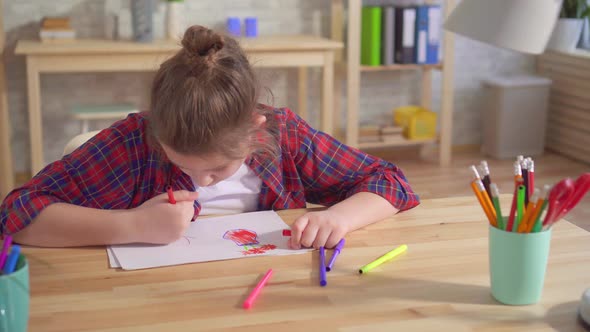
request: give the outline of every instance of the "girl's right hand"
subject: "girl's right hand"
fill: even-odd
[[[174,191],[174,196],[176,204],[169,203],[167,193],[161,194],[152,198],[136,208],[132,210],[133,218],[135,225],[137,242],[160,244],[168,244],[182,237],[189,225],[194,215],[194,202],[198,197],[198,193],[185,190]]]

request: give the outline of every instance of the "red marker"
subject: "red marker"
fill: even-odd
[[[285,236],[291,236],[291,230],[287,229],[285,229],[282,231],[282,235]]]
[[[171,186],[167,186],[167,190],[169,202],[171,204],[176,204],[176,201],[173,194],[172,188]]]

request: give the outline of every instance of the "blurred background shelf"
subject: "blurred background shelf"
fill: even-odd
[[[358,69],[362,72],[370,72],[393,71],[399,71],[422,70],[442,70],[444,66],[443,62],[436,64],[395,64],[391,65],[371,66],[360,65]],[[348,67],[348,63],[346,61],[342,61],[335,64],[335,70],[339,72],[342,76],[342,79],[346,77]]]
[[[412,70],[431,70],[433,69],[442,70],[444,64],[440,63],[441,64],[398,64],[378,66],[365,66],[361,65],[360,70],[364,72],[385,71],[389,71]]]
[[[350,0],[346,2],[348,7],[345,11],[345,0],[332,0],[331,6],[332,14],[332,39],[344,42],[346,37],[346,52],[338,52],[336,56],[335,83],[336,92],[342,91],[342,86],[338,86],[341,82],[346,84],[346,122],[343,132],[340,132],[339,119],[340,101],[337,97],[334,102],[335,133],[340,137],[345,137],[344,142],[348,145],[354,146],[362,149],[371,148],[405,146],[421,146],[438,143],[438,156],[439,166],[450,166],[451,157],[452,123],[453,104],[454,40],[452,34],[445,31],[442,32],[441,49],[443,53],[443,63],[433,64],[399,64],[376,66],[361,66],[361,22],[362,0]],[[432,70],[441,70],[442,74],[441,103],[440,112],[438,116],[438,138],[421,141],[395,142],[381,142],[359,143],[359,116],[361,76],[361,72],[394,72],[408,70],[421,70],[421,87],[420,106],[432,111]],[[455,0],[445,0],[442,4],[444,11],[444,17],[448,16],[454,7]],[[345,12],[347,16],[345,20]]]
[[[390,147],[402,147],[415,146],[419,146],[437,143],[438,139],[434,138],[432,139],[406,139],[402,141],[395,141],[389,142],[385,141],[375,142],[362,142],[358,143],[358,148],[363,149],[385,148]]]

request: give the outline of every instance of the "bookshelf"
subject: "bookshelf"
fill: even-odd
[[[332,0],[331,6],[332,18],[331,27],[332,39],[343,42],[346,28],[346,58],[343,52],[337,53],[335,59],[337,63],[336,77],[335,81],[337,85],[346,79],[346,135],[336,132],[336,135],[343,139],[349,145],[363,149],[382,148],[401,146],[422,146],[438,143],[438,159],[440,166],[449,166],[451,161],[452,122],[453,103],[454,39],[451,33],[442,31],[442,48],[444,63],[423,65],[417,64],[397,64],[385,66],[364,66],[360,64],[360,54],[361,18],[362,0],[348,0],[347,23],[345,28],[345,7],[344,0]],[[408,70],[421,71],[422,76],[421,91],[421,106],[432,110],[432,70],[438,70],[442,71],[441,104],[440,113],[438,114],[439,124],[438,138],[423,140],[409,140],[401,142],[382,142],[360,143],[358,139],[359,127],[359,118],[361,73],[380,71],[403,71]],[[442,6],[444,13],[444,18],[448,16],[455,4],[455,0],[445,0]],[[334,115],[336,127],[340,120],[339,111],[341,107],[340,100],[336,97],[334,104],[336,111]],[[335,89],[342,88],[336,85]]]
[[[423,69],[428,70],[435,69],[439,70],[443,68],[443,64],[426,64],[422,65],[418,64],[392,64],[394,65],[371,66],[367,66],[361,65],[359,69],[363,72],[386,71],[410,70]]]
[[[402,147],[403,146],[421,146],[427,144],[433,144],[437,142],[437,139],[417,139],[409,140],[409,139],[402,142],[374,142],[358,143],[357,146],[358,148],[363,149],[382,148],[396,146]]]

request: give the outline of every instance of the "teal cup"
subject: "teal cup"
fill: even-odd
[[[537,303],[540,299],[542,294],[550,246],[551,234],[551,229],[542,232],[532,233],[523,233],[507,232],[489,225],[489,255],[491,290],[493,297],[500,302],[509,305],[524,305]]]
[[[15,272],[5,275],[0,275],[0,332],[26,332],[28,323],[29,315],[29,270],[27,261],[24,255],[20,255]]]

